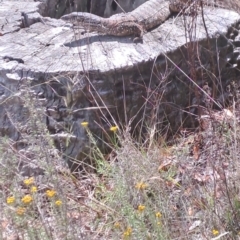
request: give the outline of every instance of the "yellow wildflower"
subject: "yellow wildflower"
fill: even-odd
[[[118,128],[117,126],[112,126],[110,129],[110,131],[115,132],[119,129]]]
[[[158,218],[161,218],[162,214],[159,212],[158,212],[154,215]]]
[[[8,197],[7,200],[7,204],[11,204],[15,202],[15,197],[11,196],[12,197]]]
[[[132,233],[132,228],[128,227],[124,233],[123,235],[125,239],[126,238],[129,237]]]
[[[161,222],[157,222],[157,225],[161,226]]]
[[[115,228],[120,228],[120,223],[119,222],[115,222],[114,225]]]
[[[82,122],[81,125],[81,126],[86,127],[87,127],[89,123],[85,121],[86,122]]]
[[[38,192],[37,191],[37,187],[36,186],[32,186],[30,190],[32,193]]]
[[[213,229],[212,232],[213,235],[215,236],[219,234],[219,231],[215,229]]]
[[[55,200],[55,205],[60,206],[62,205],[62,201],[61,200],[57,200],[56,202]]]
[[[145,210],[143,209],[147,208],[143,205],[139,205],[138,207],[138,211],[142,212],[143,211]]]
[[[28,204],[32,202],[33,200],[32,196],[30,195],[25,195],[21,200],[24,204]]]
[[[56,195],[56,191],[54,190],[47,190],[46,193],[47,197],[51,198],[55,196]]]
[[[26,179],[23,181],[26,186],[28,186],[34,183],[34,179],[35,178],[31,177],[27,179]]]
[[[23,215],[25,213],[26,209],[22,207],[18,207],[16,211],[17,215]]]
[[[137,183],[135,187],[139,190],[143,190],[147,188],[148,186],[148,185],[142,182],[138,182],[140,183]]]

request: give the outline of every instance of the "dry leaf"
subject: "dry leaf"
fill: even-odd
[[[210,178],[210,176],[208,175],[203,175],[199,173],[196,173],[194,177],[194,181],[195,180],[200,183],[206,183]]]
[[[199,148],[198,145],[195,145],[193,148],[193,155],[196,161],[197,160],[199,159],[199,154],[200,156],[199,152]]]

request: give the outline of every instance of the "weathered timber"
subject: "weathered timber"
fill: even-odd
[[[230,3],[226,1],[219,0],[215,1],[211,0],[198,0],[194,1],[180,0],[149,0],[144,3],[134,10],[133,11],[119,14],[116,14],[109,18],[104,18],[90,13],[80,12],[73,12],[67,15],[65,15],[60,19],[62,19],[73,24],[74,27],[79,26],[91,32],[95,32],[109,35],[118,36],[124,36],[133,35],[142,38],[144,32],[151,30],[158,26],[169,18],[171,14],[178,13],[196,15],[200,12],[199,10],[205,6],[223,7],[230,10],[236,10],[236,7],[240,8],[240,2],[236,0],[235,4]]]
[[[0,41],[0,86],[1,98],[0,113],[1,134],[10,137],[16,141],[20,141],[22,137],[21,129],[13,127],[17,121],[23,125],[27,123],[27,110],[23,111],[25,91],[20,91],[28,83],[45,110],[45,122],[56,145],[64,152],[66,159],[82,161],[91,151],[91,145],[85,129],[81,126],[81,122],[88,121],[90,131],[99,138],[97,142],[99,146],[103,143],[100,139],[108,137],[103,133],[110,134],[109,127],[116,124],[125,125],[132,121],[131,128],[132,132],[140,128],[142,123],[148,126],[155,122],[159,129],[167,127],[174,133],[185,120],[185,112],[191,112],[196,117],[193,106],[197,104],[194,94],[194,86],[190,80],[193,77],[189,63],[194,63],[196,83],[202,86],[207,81],[212,89],[212,76],[209,72],[214,72],[217,82],[221,83],[223,89],[228,86],[230,81],[238,82],[239,53],[238,49],[240,36],[238,35],[240,15],[230,10],[208,8],[204,9],[204,22],[200,13],[193,22],[190,16],[179,16],[175,18],[171,18],[155,29],[143,35],[143,43],[133,44],[131,37],[118,37],[86,33],[83,29],[73,30],[64,21],[47,18],[41,18],[36,7],[38,3],[27,3],[27,7],[18,2],[14,2],[14,7],[4,0],[1,4],[9,15],[2,15],[2,7],[0,11],[1,34]],[[216,89],[217,93],[214,98],[218,105],[223,105],[228,96]],[[28,15],[28,27],[23,28],[21,11]],[[194,35],[188,26],[195,21]],[[7,16],[15,16],[11,22]],[[209,39],[206,39],[206,25]],[[194,54],[188,54],[192,48]],[[34,13],[38,18],[33,17]]]

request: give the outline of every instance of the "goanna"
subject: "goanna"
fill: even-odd
[[[169,5],[169,1],[163,0],[149,0],[131,12],[126,13],[122,13],[114,15],[109,18],[104,18],[97,16],[93,14],[82,12],[74,12],[67,15],[64,15],[61,19],[65,21],[73,23],[74,26],[80,26],[87,30],[91,32],[96,32],[116,36],[125,36],[132,35],[137,37],[141,37],[147,31],[159,25],[167,19],[170,15]]]
[[[153,0],[149,0],[131,12],[126,13],[122,13],[114,15],[109,18],[103,18],[93,14],[82,12],[74,12],[67,15],[64,15],[61,19],[65,21],[73,23],[74,26],[80,26],[87,30],[91,32],[96,32],[109,35],[118,36],[126,36],[131,35],[142,38],[144,32],[148,31],[156,27],[162,23],[173,13],[177,13],[193,5],[215,5],[216,0]],[[232,1],[230,0],[217,0],[218,2]]]

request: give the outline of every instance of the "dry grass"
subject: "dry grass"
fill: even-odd
[[[1,222],[1,239],[212,239],[222,237],[218,239],[238,239],[240,202],[239,189],[239,140],[238,111],[226,110],[222,112],[212,112],[211,116],[204,116],[205,130],[197,133],[179,137],[178,144],[169,146],[155,142],[149,138],[150,145],[136,143],[127,132],[116,131],[112,147],[112,152],[110,160],[105,160],[103,154],[95,155],[97,166],[96,173],[89,174],[82,178],[76,178],[61,164],[61,160],[50,139],[46,134],[38,135],[31,134],[31,145],[28,150],[18,152],[13,147],[13,143],[6,139],[1,144],[0,194],[1,202],[0,214]],[[120,145],[115,144],[118,138]]]

